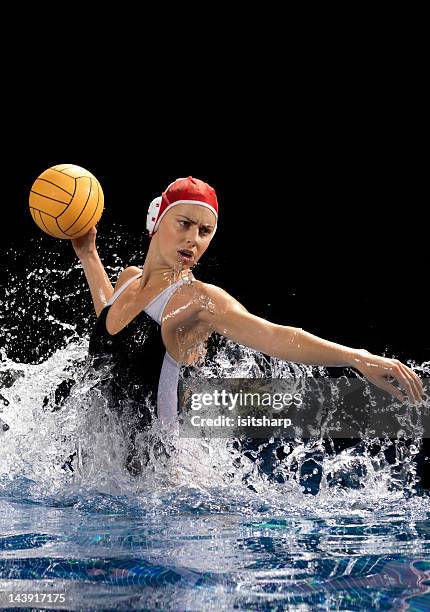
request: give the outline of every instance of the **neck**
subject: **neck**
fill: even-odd
[[[184,267],[179,263],[177,267],[173,268],[162,262],[157,252],[156,251],[154,241],[151,241],[147,254],[145,258],[141,280],[141,287],[166,287],[178,281],[179,279],[192,277],[191,270]]]

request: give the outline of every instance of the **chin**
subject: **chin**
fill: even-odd
[[[196,261],[186,261],[176,258],[175,263],[175,267],[182,269],[189,269],[195,265],[196,263]]]
[[[179,261],[174,259],[172,264],[171,265],[172,269],[179,271],[185,269],[189,267],[185,262]]]

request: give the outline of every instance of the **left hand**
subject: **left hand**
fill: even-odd
[[[418,376],[408,367],[397,359],[391,359],[371,354],[371,353],[363,349],[355,352],[350,365],[360,371],[367,379],[378,387],[390,393],[401,401],[405,401],[406,398],[401,389],[405,392],[407,397],[412,403],[421,401],[423,397],[423,389],[422,384]],[[393,384],[389,379],[393,379],[399,384],[400,389]]]

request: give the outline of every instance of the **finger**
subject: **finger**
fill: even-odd
[[[405,365],[398,360],[394,360],[394,366],[392,372],[392,374],[396,379],[401,387],[406,393],[409,399],[413,404],[415,401],[419,401],[420,397],[418,390],[415,386],[415,382],[413,377],[409,374],[408,369]]]
[[[396,386],[389,382],[384,378],[380,379],[376,380],[378,381],[373,381],[378,387],[386,391],[401,401],[405,401],[405,397],[401,390],[396,387]]]
[[[405,373],[401,366],[403,365],[400,362],[396,361],[391,373],[392,376],[396,379],[400,386],[406,393],[409,400],[413,403],[415,400],[414,391],[411,380],[409,378]]]
[[[407,366],[403,364],[402,363],[403,366],[413,378],[414,380],[417,384],[421,394],[425,393],[424,392],[424,388],[421,379],[412,369]]]
[[[414,400],[418,402],[422,400],[423,394],[423,388],[420,380],[416,374],[413,371],[403,364],[400,364],[400,367],[405,377],[409,380],[414,397]]]

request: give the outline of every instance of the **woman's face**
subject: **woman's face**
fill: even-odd
[[[160,250],[163,256],[172,267],[177,267],[179,262],[184,267],[192,267],[197,263],[207,249],[212,238],[216,223],[215,215],[208,209],[202,206],[191,204],[180,204],[169,209],[161,221],[157,232]]]

